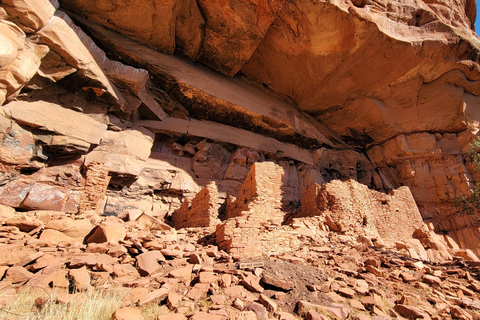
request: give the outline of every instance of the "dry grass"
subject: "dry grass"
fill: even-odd
[[[150,303],[140,307],[142,314],[146,320],[156,320],[159,314],[160,315],[164,315],[169,313],[170,312],[168,308],[164,305],[159,305],[154,303]]]
[[[101,320],[110,320],[113,313],[119,306],[123,297],[113,291],[104,292],[97,291],[86,294],[82,294],[72,295],[71,302],[64,304],[56,303],[56,294],[52,294],[42,308],[35,306],[35,299],[41,296],[30,292],[15,295],[13,302],[0,310],[0,320],[22,319],[29,320]]]

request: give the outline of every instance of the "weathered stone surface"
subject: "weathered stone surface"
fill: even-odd
[[[245,1],[241,0],[230,3],[215,4],[209,1],[203,0],[199,0],[198,3],[205,16],[205,37],[201,52],[200,60],[214,69],[231,76],[235,75],[240,69],[250,58],[254,51],[262,40],[275,17],[277,12],[283,4],[284,0],[268,0],[257,2]],[[224,14],[228,11],[228,15]]]
[[[124,308],[117,309],[114,313],[112,317],[112,320],[145,320],[141,312],[141,310],[133,307],[122,307]]]
[[[187,0],[185,1],[178,1],[176,6],[177,10],[177,17],[175,27],[175,52],[187,57],[192,61],[196,61],[200,52],[204,35],[204,25],[205,21],[196,0]]]
[[[21,89],[33,78],[40,66],[41,60],[49,51],[49,49],[46,45],[40,44],[30,38],[27,38],[22,46],[24,50],[19,50],[14,61],[2,67],[0,71],[0,85],[5,93],[5,98],[12,99],[16,97],[20,92]],[[8,43],[5,38],[8,47],[8,45],[12,46],[12,43]],[[1,103],[5,100],[2,96]],[[16,25],[13,29],[19,29]],[[7,52],[6,56],[10,56]]]
[[[129,264],[117,264],[113,265],[113,270],[112,274],[113,276],[118,278],[125,277],[138,277],[140,276],[138,272],[135,267]]]
[[[126,230],[124,225],[118,222],[107,221],[100,224],[95,230],[86,240],[87,243],[99,243],[110,242],[115,243],[124,239],[126,235]]]
[[[424,319],[430,319],[429,315],[425,312],[416,307],[399,304],[397,304],[396,306],[395,304],[395,309],[398,313],[404,317],[408,318],[419,319],[417,318]]]
[[[11,118],[18,122],[35,128],[39,128],[69,136],[85,141],[92,144],[99,144],[106,131],[106,125],[94,120],[86,115],[69,109],[64,108],[57,104],[44,101],[30,102],[20,101],[16,101],[8,104],[3,107],[4,112]]]
[[[169,132],[186,134],[186,133],[203,138],[207,138],[218,141],[225,142],[260,150],[270,153],[274,153],[278,151],[282,152],[286,156],[309,164],[313,164],[313,159],[311,153],[306,149],[301,148],[293,144],[283,143],[273,138],[264,136],[250,132],[249,131],[204,120],[201,121],[192,119],[190,121],[174,118],[169,118],[162,122],[149,120],[137,122],[141,125],[155,132]]]
[[[13,23],[6,21],[2,20],[0,23],[1,36],[0,38],[3,45],[0,55],[0,65],[3,67],[7,66],[11,63],[13,63],[17,55],[19,50],[23,49],[26,35],[18,26]]]
[[[2,130],[0,150],[0,162],[8,164],[19,165],[28,165],[34,154],[35,148],[35,140],[32,134],[18,125],[18,124],[0,115],[0,129]]]
[[[88,21],[82,20],[94,34],[105,42],[109,43],[111,48],[118,53],[138,62],[152,74],[157,75],[169,83],[168,91],[187,108],[192,117],[228,124],[232,124],[232,119],[236,119],[234,126],[261,133],[285,142],[300,141],[304,146],[319,145],[332,145],[332,143],[326,136],[331,132],[314,119],[299,112],[283,101],[265,93],[260,89],[236,79],[231,81],[211,72],[212,71],[205,68],[197,68],[179,59],[153,51],[126,38],[105,29],[88,23]],[[213,107],[204,108],[208,105]]]
[[[42,226],[42,222],[38,220],[33,219],[29,217],[24,216],[21,216],[17,217],[12,217],[12,218],[5,221],[5,225],[10,226],[14,226],[18,228],[22,231],[25,232],[29,232],[41,226]]]
[[[25,32],[30,33],[34,32],[45,26],[53,15],[55,11],[59,6],[58,0],[6,0],[1,2],[4,9],[9,15],[11,20],[19,24]]]
[[[4,280],[10,281],[15,284],[18,283],[22,283],[26,282],[32,278],[33,274],[24,268],[22,267],[9,267],[5,273]]]
[[[104,90],[110,98],[122,108],[125,108],[126,103],[125,99],[118,89],[107,77],[102,69],[102,63],[107,59],[104,52],[98,48],[94,42],[79,28],[78,28],[67,14],[61,11],[57,11],[46,26],[41,29],[38,33],[43,41],[48,44],[50,48],[61,56],[71,66],[77,68],[80,72],[82,76],[97,83],[100,89]]]
[[[269,285],[283,290],[288,291],[294,288],[294,283],[290,282],[286,280],[277,278],[278,277],[273,277],[268,275],[264,275],[262,278],[262,282]]]
[[[56,245],[60,242],[64,241],[68,242],[72,242],[76,241],[75,239],[59,231],[52,229],[45,229],[40,236],[39,239],[46,242]]]
[[[216,225],[221,222],[218,217],[218,211],[220,206],[218,203],[218,190],[214,182],[211,182],[197,194],[192,201],[185,201],[180,208],[173,213],[172,218],[173,226],[177,229],[188,227],[211,227]]]
[[[88,165],[93,162],[101,163],[107,168],[109,172],[121,175],[127,175],[138,176],[141,172],[146,161],[150,154],[153,142],[154,136],[149,130],[139,127],[140,128],[129,129],[121,132],[107,131],[99,146],[86,156],[85,164]]]
[[[85,266],[84,267],[77,269],[73,269],[69,271],[69,276],[72,280],[76,290],[81,292],[82,291],[87,291],[90,286],[90,276],[88,271]]]
[[[141,297],[139,301],[139,305],[142,305],[150,303],[155,302],[159,304],[164,300],[167,298],[169,292],[169,288],[161,288],[157,290],[154,290],[145,295]]]
[[[93,277],[85,282],[102,288],[113,284],[136,293],[128,303],[144,304],[169,297],[169,309],[198,318],[225,317],[238,310],[258,300],[259,277],[273,270],[270,264],[289,261],[300,271],[308,265],[326,270],[315,278],[292,277],[292,284],[275,283],[289,292],[259,299],[267,308],[294,311],[290,298],[305,299],[305,287],[314,308],[337,318],[363,318],[356,314],[364,306],[376,320],[393,316],[392,306],[400,291],[414,294],[397,302],[397,311],[418,318],[474,318],[477,309],[479,236],[477,215],[458,215],[449,204],[456,195],[467,193],[480,177],[466,153],[478,127],[479,94],[478,39],[471,31],[474,1],[454,3],[398,2],[313,2],[308,0],[277,2],[236,0],[215,5],[204,1],[166,1],[139,4],[156,10],[144,14],[168,32],[152,34],[151,40],[169,52],[207,63],[225,73],[233,72],[248,61],[237,78],[229,79],[204,67],[154,52],[112,33],[90,29],[111,57],[149,70],[138,69],[111,60],[60,11],[52,17],[54,2],[45,3],[46,15],[33,7],[21,17],[10,12],[27,9],[28,0],[4,1],[0,10],[0,103],[8,102],[0,112],[0,202],[23,211],[47,209],[56,213],[36,212],[8,213],[0,229],[0,275],[22,265],[34,274],[27,285],[41,284],[45,289],[70,287],[65,274],[79,272]],[[216,230],[185,228],[177,233],[162,222],[212,180],[218,188],[218,198],[207,202],[210,209],[225,200],[226,219]],[[78,207],[93,224],[70,228],[57,221],[72,222],[72,215],[66,220],[63,212],[77,212]],[[266,266],[251,271],[240,266],[244,256],[257,256]],[[126,212],[131,219],[128,223],[92,214],[102,212],[106,201],[105,215]],[[102,126],[95,134],[75,118],[85,115]],[[14,117],[9,107],[25,103],[31,115]],[[85,246],[67,235],[82,239],[90,227],[100,224],[86,242],[102,244]],[[107,12],[109,1],[93,3],[88,10]],[[23,283],[10,274],[0,284],[0,291],[10,287],[12,281]],[[303,217],[295,217],[300,196],[312,200],[303,202]],[[125,2],[119,1],[106,15],[124,11]],[[413,199],[420,203],[424,219],[434,225],[424,226]],[[140,22],[114,17],[118,27]],[[159,274],[159,266],[155,250],[160,250],[166,257]],[[201,301],[209,290],[212,306],[208,309]],[[252,304],[260,317],[267,317],[261,304]],[[155,130],[137,135],[138,124]],[[209,213],[191,208],[190,218]],[[218,47],[217,39],[239,46]],[[353,315],[342,295],[352,299]],[[59,107],[74,113],[56,115]],[[111,235],[108,229],[111,223],[119,227]],[[362,185],[338,180],[356,179]],[[232,262],[240,262],[239,270],[234,270]],[[274,315],[290,319],[290,313]],[[333,301],[323,307],[324,297]]]
[[[161,265],[157,262],[164,261],[166,260],[159,250],[153,250],[155,251],[150,251],[143,253],[136,257],[137,261],[137,269],[142,276],[147,276],[152,274],[158,271]]]
[[[246,308],[247,311],[252,311],[255,313],[258,320],[268,320],[268,312],[266,308],[262,305],[258,303],[254,302],[249,305]]]
[[[15,209],[9,206],[4,205],[0,205],[0,221],[5,221],[15,217],[16,214]]]
[[[421,2],[414,10],[411,4],[396,2],[387,8],[375,3],[344,3],[326,2],[319,5],[310,1],[286,2],[265,38],[242,72],[294,98],[299,108],[318,114],[318,118],[332,130],[358,139],[364,133],[375,140],[388,138],[403,130],[414,130],[415,125],[427,126],[433,131],[441,127],[462,128],[461,120],[456,115],[460,108],[463,92],[439,81],[438,94],[430,95],[433,80],[455,67],[449,63],[449,57],[455,56],[456,50],[447,49],[448,45],[456,36],[454,31],[457,25],[451,18],[444,18],[445,6]],[[469,26],[470,20],[460,8],[458,14],[463,17],[461,37],[468,43],[464,52],[478,52],[479,43]],[[430,64],[429,56],[444,47],[448,53],[437,60],[443,67],[433,70],[423,67]],[[433,103],[435,99],[454,102],[455,107],[444,108],[441,116],[433,110],[440,105]],[[405,110],[418,111],[418,121],[411,121],[411,113]],[[431,45],[419,48],[415,44],[427,40]],[[458,64],[459,68],[468,73],[466,65]],[[335,112],[335,106],[342,106],[342,112]],[[415,16],[414,12],[422,12],[422,19]],[[389,75],[379,78],[374,75],[383,73]],[[437,36],[440,29],[445,31],[441,37]],[[422,79],[429,78],[428,83],[422,84]],[[309,86],[296,85],[308,81]],[[411,92],[406,99],[406,90]],[[389,42],[388,46],[379,44]],[[340,36],[337,30],[343,30]],[[293,47],[297,50],[287,50]]]
[[[93,228],[93,226],[90,220],[86,219],[75,220],[67,218],[68,219],[52,220],[47,222],[44,228],[47,229],[52,229],[60,232],[70,237],[75,238],[79,238],[83,239]]]
[[[113,4],[108,1],[79,0],[66,0],[61,2],[66,8],[79,14],[85,14],[89,19],[112,29],[118,32],[125,34],[135,40],[167,53],[172,54],[175,48],[175,27],[176,9],[178,1],[172,0],[149,2],[137,1],[133,2],[123,1]],[[131,19],[132,8],[135,8],[135,18]]]
[[[21,205],[22,208],[32,210],[38,209],[39,210],[67,211],[66,208],[68,199],[73,192],[60,186],[51,185],[42,183],[35,183],[23,201]]]
[[[324,223],[333,231],[348,233],[386,240],[412,239],[415,231],[424,225],[421,215],[408,188],[399,188],[388,195],[371,190],[355,181],[351,180],[344,182],[335,180],[321,186],[313,184],[306,189],[302,204],[302,210],[298,216],[312,216],[319,215],[325,218]],[[403,228],[397,228],[400,222]]]

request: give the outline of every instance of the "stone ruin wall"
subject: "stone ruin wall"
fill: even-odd
[[[330,232],[338,233],[355,242],[359,241],[389,247],[402,246],[411,250],[412,254],[433,261],[439,257],[451,259],[447,240],[439,237],[425,225],[411,195],[407,187],[402,187],[388,195],[371,190],[353,180],[344,181],[334,180],[321,186],[314,184],[308,187],[302,200],[302,210],[290,221],[288,213],[278,209],[273,214],[271,209],[280,206],[283,169],[272,162],[258,162],[253,164],[241,189],[244,193],[235,201],[241,201],[243,211],[238,212],[239,206],[233,205],[227,208],[223,219],[198,219],[205,216],[206,195],[216,195],[216,190],[210,185],[201,190],[188,206],[184,204],[173,213],[172,220],[175,228],[190,227],[205,227],[214,232],[216,242],[219,248],[225,250],[236,258],[264,255],[281,255],[292,250],[296,250],[306,240],[315,241],[324,237]],[[209,208],[209,217],[217,218],[220,211]],[[233,209],[235,214],[229,213]],[[433,250],[427,249],[433,246]]]
[[[378,237],[385,241],[399,241],[411,239],[415,231],[425,224],[408,187],[403,187],[393,190],[388,194],[375,191],[353,180],[342,182],[337,179],[321,186],[313,184],[308,187],[302,200],[302,210],[294,217],[298,218],[307,217],[323,217],[326,224],[333,230],[359,236]]]
[[[191,201],[189,200],[183,202],[179,209],[175,210],[172,216],[173,227],[177,229],[189,227],[209,227],[217,225],[220,221],[218,217],[219,213],[218,192],[217,188],[214,182],[211,182],[201,190]]]
[[[211,142],[204,142],[194,139],[183,145],[166,141],[155,141],[150,158],[146,159],[136,181],[120,192],[110,187],[105,193],[105,206],[100,209],[109,214],[117,215],[126,210],[139,209],[157,217],[169,216],[184,203],[184,208],[189,208],[185,199],[192,199],[200,191],[202,184],[210,180],[209,175],[218,178],[213,180],[218,188],[218,201],[215,208],[225,202],[228,196],[238,195],[242,187],[242,183],[255,162],[273,159],[281,166],[283,172],[280,201],[276,206],[286,212],[298,211],[300,199],[302,207],[314,207],[305,203],[305,196],[313,183],[323,184],[335,178],[345,180],[349,178],[359,180],[375,188],[383,186],[380,176],[362,154],[349,150],[341,151],[325,149],[318,153],[317,164],[312,166],[285,159],[275,159],[275,155],[245,148],[236,149],[229,146]],[[82,202],[81,196],[89,192],[81,191],[87,180],[80,174],[82,166],[80,162],[77,166],[71,166],[71,176],[76,178],[59,179],[61,167],[46,168],[29,177],[17,180],[0,187],[0,195],[5,203],[25,207],[21,199],[11,202],[21,194],[29,198],[29,190],[32,190],[32,179],[36,180],[36,189],[54,180],[58,180],[48,188],[41,188],[44,200],[53,192],[60,202],[55,201],[55,207],[42,200],[38,206],[29,201],[23,202],[33,209],[44,209],[59,208],[58,203],[63,203],[62,209],[68,202],[74,213]],[[455,216],[450,220],[458,223],[451,227],[462,232],[450,232],[449,236],[463,247],[475,249],[479,238],[477,229],[471,226],[475,221],[468,221],[462,225],[457,221],[471,217],[459,218]],[[385,239],[392,239],[397,236],[403,238],[407,236],[397,234],[404,229],[395,230],[395,219],[390,219],[393,224],[380,226],[377,229]],[[286,243],[296,244],[296,239],[278,230],[270,239],[281,239]],[[248,228],[236,236],[252,238],[266,233]],[[102,181],[91,190],[106,187]],[[272,244],[264,246],[274,252],[282,250],[273,248]],[[113,182],[120,176],[113,172]],[[390,210],[391,217],[395,216],[396,210]],[[355,198],[363,198],[362,194],[355,194]],[[239,209],[226,212],[234,212],[238,215]],[[73,193],[65,191],[72,187]],[[356,222],[361,225],[363,218]],[[262,248],[261,241],[256,247]],[[265,208],[273,208],[269,203]],[[386,214],[382,219],[389,220]],[[346,194],[353,195],[349,190]],[[229,206],[235,205],[231,201]],[[241,252],[246,249],[237,249]],[[435,230],[439,230],[435,224]],[[215,206],[211,203],[210,208]]]
[[[145,47],[133,52],[120,35],[110,38],[108,32],[96,26],[89,26],[92,39],[65,12],[60,9],[60,4],[76,9],[81,1],[6,1],[0,5],[0,36],[5,45],[0,57],[0,203],[21,210],[52,210],[72,213],[91,208],[108,215],[117,215],[134,207],[157,217],[170,216],[187,198],[191,199],[212,180],[218,187],[219,205],[229,196],[237,196],[253,163],[269,160],[283,167],[282,210],[293,213],[297,210],[306,188],[314,183],[323,184],[335,179],[353,179],[376,190],[389,191],[405,185],[410,188],[426,222],[433,222],[436,230],[448,234],[463,247],[479,247],[478,216],[459,216],[448,202],[458,195],[468,193],[474,181],[480,178],[465,154],[478,128],[479,71],[478,66],[478,38],[471,29],[472,10],[455,4],[451,7],[460,16],[462,33],[444,32],[445,39],[438,40],[438,34],[428,28],[414,30],[437,44],[446,60],[434,61],[432,52],[417,52],[411,48],[436,51],[431,47],[418,46],[418,39],[399,39],[390,31],[401,30],[404,36],[418,26],[402,24],[410,19],[399,12],[365,16],[371,5],[361,8],[348,4],[341,8],[331,2],[314,8],[307,0],[292,3],[267,13],[270,23],[258,29],[241,19],[231,25],[233,31],[240,25],[257,35],[241,45],[247,55],[235,60],[237,52],[218,51],[208,52],[209,45],[201,48],[201,36],[195,38],[196,48],[178,48],[192,60],[199,58],[213,68],[231,77],[238,70],[283,96],[296,96],[294,103],[301,111],[268,93],[246,85],[233,86],[240,79],[213,76],[211,71],[198,69]],[[318,48],[298,45],[318,36],[321,29],[308,16],[343,18],[337,21],[356,21],[361,28],[343,36],[362,31],[377,35],[357,39],[388,39],[391,43],[387,53],[378,49],[384,42],[362,42],[352,46],[359,54],[343,49],[351,74],[340,73],[331,79],[329,70],[317,70],[317,58],[336,51],[337,45],[329,42]],[[294,10],[310,28],[300,39],[282,36],[283,24]],[[111,178],[91,183],[84,172],[89,162],[105,165]],[[440,10],[426,6],[433,17],[449,30],[453,22]],[[255,97],[244,104],[223,93],[237,90]],[[359,62],[365,53],[381,55],[373,73],[370,65]],[[300,55],[286,58],[271,48],[299,48]],[[135,61],[136,67],[108,58],[99,42],[127,62]],[[296,71],[299,57],[310,57],[304,66],[316,72]],[[197,15],[197,28],[206,28],[212,37],[212,26]],[[282,79],[302,85],[308,75],[311,88],[300,85],[290,89]],[[198,75],[199,82],[212,82],[222,90],[216,91],[194,82]],[[161,63],[154,66],[139,53],[142,49]],[[171,54],[176,46],[153,45],[156,49]],[[392,69],[396,70],[378,81],[369,77]],[[102,24],[110,13],[102,12],[95,20]],[[170,43],[180,42],[185,34],[178,33]],[[332,98],[333,87],[345,90]],[[397,28],[377,28],[397,22]],[[104,206],[99,204],[106,186]],[[219,60],[207,61],[212,52]],[[180,13],[167,20],[183,19]],[[334,112],[331,106],[339,106],[341,112]],[[148,37],[140,40],[151,47]],[[233,33],[229,39],[234,43],[238,42]],[[244,19],[254,13],[242,12]],[[405,115],[417,114],[415,121]],[[326,104],[315,109],[320,100]],[[277,73],[286,70],[288,77]],[[225,69],[227,61],[235,62]],[[353,39],[341,38],[350,44]],[[354,95],[351,101],[341,100]],[[204,10],[217,10],[210,6]]]

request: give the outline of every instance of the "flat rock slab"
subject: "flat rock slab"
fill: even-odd
[[[44,101],[29,102],[23,101],[14,101],[4,106],[3,109],[8,116],[20,123],[30,126],[58,133],[85,141],[92,144],[99,144],[107,129],[106,125],[97,121],[82,113],[64,108],[57,104]]]

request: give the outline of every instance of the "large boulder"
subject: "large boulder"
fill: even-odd
[[[86,242],[89,243],[117,243],[117,242],[125,239],[126,235],[126,231],[125,227],[122,223],[118,222],[110,221],[105,221],[95,228],[91,234],[87,237]]]
[[[3,0],[2,3],[3,7],[8,14],[10,19],[15,22],[26,32],[34,32],[45,26],[49,21],[59,6],[58,0]]]
[[[154,134],[148,130],[143,128],[133,128],[119,132],[111,131],[107,131],[99,146],[86,156],[85,163],[87,166],[92,162],[102,163],[107,167],[109,172],[118,174],[138,177],[140,174],[150,154],[154,139]]]
[[[14,101],[4,106],[3,110],[6,115],[17,122],[34,128],[38,128],[75,138],[82,140],[91,144],[99,144],[106,131],[106,125],[93,119],[85,114],[65,108],[57,104],[44,101],[29,102],[23,101]]]

